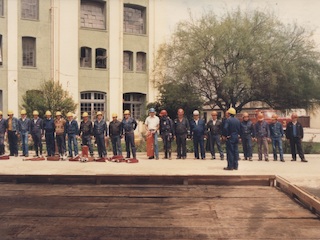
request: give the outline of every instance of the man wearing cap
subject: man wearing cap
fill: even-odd
[[[21,117],[18,121],[18,132],[21,138],[22,148],[22,156],[28,157],[29,153],[28,152],[29,147],[28,144],[28,140],[31,128],[31,121],[27,116],[26,110],[21,110]]]
[[[199,148],[200,146],[201,159],[205,159],[205,152],[204,143],[204,139],[206,136],[206,125],[204,120],[199,118],[200,113],[198,112],[200,111],[196,110],[193,113],[193,118],[190,122],[190,128],[191,136],[193,140],[194,149],[194,153],[195,159],[199,159]]]
[[[186,144],[186,140],[189,135],[190,137],[190,127],[188,119],[184,117],[184,110],[180,108],[177,112],[177,117],[174,121],[174,130],[176,139],[177,149],[177,159],[185,159],[187,155]]]
[[[244,160],[247,160],[252,161],[252,138],[254,138],[254,124],[250,121],[249,116],[249,115],[246,111],[244,114],[243,112],[242,119],[243,119],[240,126],[240,135],[242,143],[244,156]]]
[[[175,134],[174,133],[174,126],[173,122],[168,115],[166,110],[161,110],[160,115],[160,134],[162,138],[164,147],[165,154],[164,159],[168,159],[168,157],[171,161],[171,143]]]
[[[91,137],[93,134],[93,127],[92,123],[89,119],[89,116],[87,112],[84,112],[82,115],[83,120],[82,121],[80,124],[79,136],[81,137],[82,141],[82,145],[84,145],[88,146],[91,158],[94,154],[93,153],[93,147],[91,141]]]
[[[99,157],[102,158],[106,157],[107,155],[105,140],[107,139],[108,133],[107,129],[107,125],[104,119],[101,111],[98,111],[96,115],[98,116],[94,122],[94,124],[93,133],[97,144]]]
[[[292,121],[287,124],[286,129],[286,138],[290,141],[290,145],[292,157],[292,161],[296,161],[296,154],[298,151],[298,154],[302,162],[308,162],[305,158],[301,143],[302,140],[304,136],[304,132],[301,123],[297,121],[298,117],[297,113],[292,113],[291,117]]]
[[[5,154],[5,147],[4,143],[6,130],[6,121],[3,117],[3,113],[4,112],[0,111],[0,156]]]
[[[55,154],[55,145],[54,136],[55,126],[54,121],[52,117],[52,113],[50,111],[46,111],[45,115],[46,115],[43,126],[45,134],[46,145],[47,151],[47,155],[48,157],[56,155]]]
[[[34,144],[35,151],[36,155],[33,157],[42,157],[42,145],[43,127],[43,121],[40,117],[39,119],[39,113],[36,109],[34,112],[33,110],[33,119],[31,120],[30,129],[32,137]],[[39,156],[39,152],[40,150],[40,154]]]
[[[155,115],[156,113],[154,108],[150,108],[149,111],[149,116],[146,118],[145,123],[145,128],[147,132],[147,134],[153,134],[154,140],[154,155],[156,156],[149,156],[149,159],[154,159],[155,157],[157,161],[159,159],[158,140],[158,135],[157,131],[159,130],[160,124],[159,126],[160,121],[159,117]]]
[[[14,117],[14,114],[12,110],[9,110],[8,113],[8,119],[6,120],[6,124],[8,140],[9,144],[10,156],[18,156],[18,135],[17,137],[18,131],[18,119]]]
[[[236,113],[235,109],[231,107],[231,108],[228,109],[228,113],[230,116],[226,121],[224,127],[223,135],[226,140],[227,150],[227,159],[228,163],[227,167],[224,168],[224,170],[238,170],[238,165],[239,155],[238,146],[240,130],[240,121],[236,118],[235,117]]]
[[[259,161],[262,161],[262,155],[264,155],[265,161],[269,161],[268,158],[268,142],[270,139],[270,131],[268,123],[264,120],[263,112],[262,114],[261,112],[257,114],[257,121],[254,127],[255,137],[256,142],[257,140],[258,146],[258,155]]]
[[[66,119],[62,118],[62,113],[59,111],[57,111],[56,114],[56,118],[54,122],[55,127],[56,141],[59,153],[61,159],[65,159],[66,158],[65,153],[66,155],[66,147],[65,132]]]
[[[220,140],[222,132],[222,123],[221,121],[217,119],[217,115],[218,115],[216,111],[214,111],[211,113],[212,119],[208,122],[206,127],[208,131],[208,135],[210,144],[210,150],[212,157],[212,159],[215,159],[215,152],[214,145],[216,144],[220,155],[220,159],[223,160],[224,159],[224,155],[221,147],[221,143]]]
[[[122,127],[124,136],[125,134],[126,153],[126,158],[130,158],[130,147],[131,149],[134,160],[136,157],[136,149],[134,139],[134,131],[137,127],[137,123],[135,119],[131,117],[130,116],[130,112],[129,110],[125,110],[124,113],[124,117],[122,121]]]
[[[67,156],[71,158],[73,157],[73,153],[74,151],[74,156],[77,156],[78,154],[78,147],[77,138],[79,131],[78,125],[77,121],[73,118],[73,113],[69,112],[67,114],[67,119],[65,127],[65,130],[68,141],[68,148],[69,156]]]
[[[116,118],[118,117],[116,113],[113,113],[112,116],[112,120],[109,125],[109,135],[111,139],[112,144],[113,154],[114,156],[118,155],[120,156],[122,155],[121,142],[121,138],[123,130],[122,124],[123,123]]]

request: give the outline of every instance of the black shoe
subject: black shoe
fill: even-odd
[[[238,170],[238,168],[233,168],[233,170]]]
[[[202,158],[200,159],[205,160],[207,158]]]
[[[18,156],[23,157],[26,155],[22,154]]]
[[[291,161],[296,161],[296,159],[292,159]]]
[[[70,155],[67,157],[71,158],[74,156]],[[101,155],[101,157],[102,157],[102,156]]]
[[[224,170],[228,170],[232,171],[234,169],[232,168],[225,167],[225,168],[222,169]]]
[[[265,161],[269,162],[268,158],[266,158]]]
[[[305,159],[302,159],[301,162],[309,162]]]
[[[214,156],[213,155],[211,159],[214,160],[217,158]]]
[[[273,161],[277,161],[277,159],[273,159]]]
[[[281,162],[285,162],[285,160],[283,159],[280,160]]]
[[[258,161],[262,161],[262,159],[258,159]]]
[[[154,159],[154,156],[152,156],[147,159]]]

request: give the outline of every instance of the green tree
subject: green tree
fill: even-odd
[[[53,114],[57,111],[61,111],[64,116],[68,111],[75,112],[77,105],[67,91],[65,91],[60,83],[52,80],[44,82],[40,87],[40,89],[35,89],[26,91],[22,98],[23,102],[22,107],[26,110],[29,117],[31,117],[34,109],[39,111],[40,116],[44,116],[45,112],[49,109]]]
[[[245,104],[255,101],[265,102],[271,107],[276,109],[307,108],[320,101],[320,54],[316,50],[316,45],[311,39],[312,34],[296,24],[284,24],[274,15],[257,11],[249,12],[243,12],[238,9],[219,18],[212,12],[206,13],[200,18],[180,22],[177,27],[170,41],[160,47],[157,64],[154,73],[156,82],[161,83],[175,82],[180,83],[185,83],[193,87],[194,91],[204,99],[213,108],[217,105],[220,109],[225,110],[232,106],[239,112]]]

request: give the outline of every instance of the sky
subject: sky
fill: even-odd
[[[159,44],[167,40],[174,31],[176,25],[179,21],[189,19],[189,13],[191,13],[194,18],[199,18],[204,12],[213,10],[218,15],[223,15],[226,11],[231,11],[239,7],[243,10],[253,10],[257,9],[263,11],[273,12],[279,19],[285,23],[291,23],[295,22],[299,25],[304,27],[308,30],[314,30],[314,39],[320,51],[320,0],[155,0],[156,4],[156,11],[161,11],[161,13],[157,12],[155,21],[157,26],[156,37],[156,44]]]

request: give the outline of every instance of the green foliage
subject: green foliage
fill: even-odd
[[[61,111],[64,116],[68,111],[74,112],[77,106],[74,102],[74,100],[70,97],[68,92],[63,89],[61,83],[51,80],[46,81],[41,85],[39,90],[34,89],[32,90],[28,90],[23,96],[23,102],[22,107],[26,110],[29,117],[31,117],[33,110],[38,110],[40,116],[44,116],[45,112],[49,109],[53,114],[57,111]]]
[[[198,19],[191,18],[187,21],[183,21],[178,24],[170,42],[161,46],[158,55],[158,64],[154,72],[156,81],[163,83],[172,82],[185,83],[193,86],[197,94],[204,98],[206,102],[213,107],[217,106],[224,111],[231,106],[235,107],[240,112],[244,105],[253,101],[262,101],[276,109],[301,108],[308,108],[315,102],[319,102],[320,98],[320,54],[316,50],[316,45],[311,39],[312,34],[296,24],[286,25],[282,23],[272,14],[257,11],[249,12],[242,12],[238,9],[219,18],[212,12],[207,13]]]

